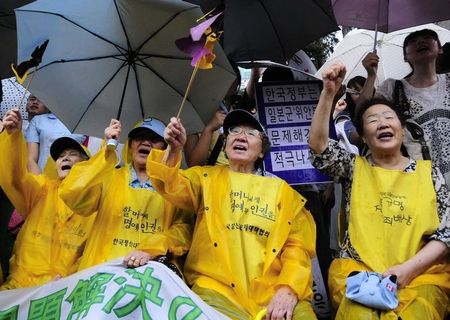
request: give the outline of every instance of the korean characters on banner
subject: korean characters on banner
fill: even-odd
[[[309,151],[308,140],[311,122],[322,88],[322,82],[314,81],[268,82],[256,84],[256,97],[259,120],[264,127],[271,142],[271,150],[264,160],[265,169],[283,179],[292,185],[331,182],[330,178],[322,174],[314,168],[309,160]],[[334,126],[330,125],[330,133],[335,136]]]
[[[60,319],[94,319],[98,320],[119,319],[141,319],[145,320],[158,319],[176,320],[181,319],[212,320],[226,320],[227,318],[201,300],[175,273],[162,264],[152,261],[145,265],[134,269],[125,268],[122,264],[123,257],[84,270],[56,281],[52,281],[42,286],[3,291],[0,301],[0,319],[21,320],[43,319],[47,320]]]

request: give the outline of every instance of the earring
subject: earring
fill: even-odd
[[[261,159],[264,157],[263,153],[260,153],[259,156],[260,160]]]

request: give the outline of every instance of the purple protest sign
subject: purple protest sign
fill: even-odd
[[[293,185],[321,183],[333,181],[329,177],[322,174],[313,167],[309,159],[309,152],[308,139],[312,117],[320,96],[322,88],[322,81],[312,81],[270,82],[256,84],[256,97],[259,121],[265,127],[272,146],[270,151],[264,160],[265,169]],[[334,126],[330,124],[330,132],[335,136]]]

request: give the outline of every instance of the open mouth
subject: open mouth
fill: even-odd
[[[142,148],[138,150],[138,152],[141,156],[142,155],[148,156],[150,152],[150,150],[145,148]]]
[[[247,148],[245,146],[241,145],[235,145],[234,147],[233,145],[233,150],[240,151],[247,151]]]
[[[61,168],[62,171],[67,171],[71,169],[71,166],[69,165],[63,165]]]
[[[423,47],[420,47],[417,49],[417,53],[418,51],[419,53],[429,51],[429,47],[427,46],[421,46]]]
[[[387,140],[391,139],[394,135],[390,132],[382,132],[384,133],[380,133],[377,137],[378,139],[383,140]]]

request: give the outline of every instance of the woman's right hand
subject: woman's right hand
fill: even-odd
[[[347,105],[346,101],[343,99],[339,99],[335,105],[335,108],[333,114],[333,119],[335,119],[337,115],[341,112],[346,109]]]
[[[383,277],[387,277],[391,275],[395,275],[397,278],[397,284],[399,288],[403,288],[406,286],[418,275],[415,266],[407,261],[404,263],[392,266],[385,271],[382,275]]]
[[[164,139],[169,146],[171,150],[175,151],[177,150],[181,150],[186,142],[187,137],[185,129],[178,118],[172,116],[169,123],[164,131]]]
[[[331,94],[333,98],[338,92],[341,88],[342,83],[345,77],[346,69],[345,65],[341,62],[336,62],[328,68],[322,73],[323,83],[323,92],[327,94]]]
[[[211,130],[209,131],[213,132],[217,130],[221,127],[222,127],[226,114],[223,110],[217,110],[211,118],[206,126],[206,129]]]
[[[121,125],[120,121],[115,119],[111,119],[109,126],[104,130],[105,139],[107,140],[110,139],[114,139],[119,140],[119,139],[121,132]]]
[[[379,61],[379,57],[376,53],[372,52],[371,52],[367,54],[362,61],[362,63],[368,74],[368,76],[372,76],[377,74],[377,72]]]
[[[20,112],[18,108],[13,108],[15,109],[8,110],[5,114],[2,123],[4,127],[7,131],[10,134],[14,133],[22,129],[22,120]]]

